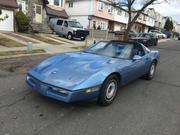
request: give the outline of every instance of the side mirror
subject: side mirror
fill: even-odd
[[[133,60],[133,61],[140,60],[142,57],[138,55],[134,55]]]

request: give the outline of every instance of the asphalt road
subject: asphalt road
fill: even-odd
[[[141,79],[133,82],[119,90],[116,100],[111,106],[103,107],[98,106],[94,103],[85,103],[67,104],[41,96],[37,92],[33,91],[24,83],[25,77],[24,73],[12,72],[8,72],[4,69],[8,67],[8,61],[10,61],[12,67],[14,60],[0,61],[1,70],[0,71],[0,135],[180,135],[180,41],[167,41],[169,42],[161,43],[157,48],[161,54],[161,61],[158,66],[156,75],[153,81],[148,81]],[[43,56],[43,57],[31,59],[33,61],[42,59],[47,56]],[[26,63],[30,62],[30,58],[26,59]],[[23,58],[15,60],[22,62]]]

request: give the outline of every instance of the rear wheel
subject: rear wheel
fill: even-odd
[[[103,84],[101,90],[100,89],[100,94],[98,100],[98,104],[103,106],[107,106],[111,104],[114,100],[116,95],[116,93],[119,87],[119,77],[118,79],[117,75],[112,75],[108,77]]]

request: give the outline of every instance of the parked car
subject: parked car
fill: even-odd
[[[147,47],[152,46],[157,46],[158,42],[158,39],[156,35],[152,33],[140,33],[137,37],[133,37],[129,39],[140,43],[141,43]]]
[[[57,34],[65,36],[70,40],[74,38],[80,38],[81,40],[85,40],[87,36],[89,33],[89,31],[83,29],[83,27],[78,21],[66,20],[61,19],[57,18],[53,18],[51,19],[50,20],[49,25],[51,29],[57,33]]]
[[[155,35],[159,38],[167,38],[167,35],[163,33],[156,30],[150,30],[149,33],[152,33],[157,34]]]
[[[165,34],[167,37],[167,38],[171,38],[172,36],[172,32],[170,32],[165,29],[161,29],[161,32]]]
[[[44,61],[30,70],[27,74],[26,80],[27,84],[40,93],[45,96],[66,102],[72,102],[88,100],[92,100],[96,99],[99,104],[105,106],[111,104],[115,98],[116,94],[120,87],[142,76],[149,80],[153,79],[160,56],[159,52],[150,50],[143,45],[136,42],[114,41],[101,41],[80,52],[73,52],[60,54],[52,57]]]
[[[178,40],[180,40],[180,34],[178,37]]]
[[[111,31],[108,33],[112,33],[116,35],[124,35],[126,31],[126,29],[119,31]],[[129,34],[129,38],[134,37],[135,37],[139,34],[133,31],[130,31]]]

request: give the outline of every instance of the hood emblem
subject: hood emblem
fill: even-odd
[[[53,71],[52,74],[56,74],[57,72],[58,71]]]

